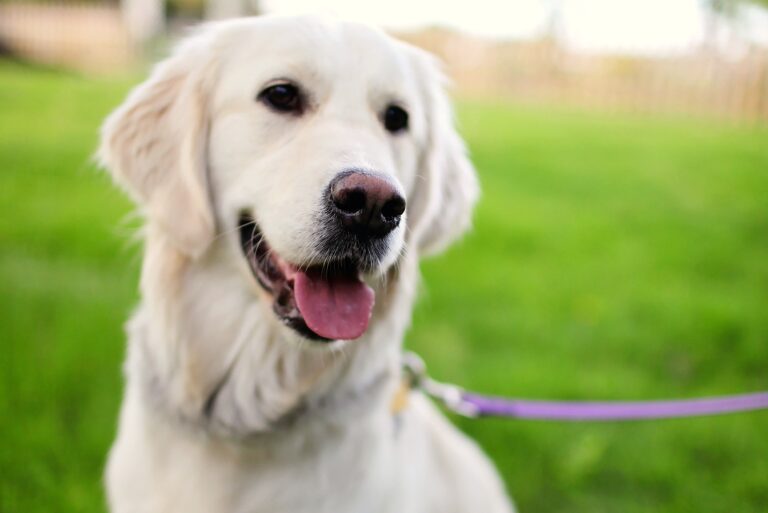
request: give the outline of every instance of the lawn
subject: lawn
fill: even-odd
[[[436,377],[489,393],[544,398],[633,399],[694,396],[768,389],[768,131],[703,121],[602,114],[465,101],[458,113],[485,191],[477,212],[474,232],[445,255],[424,263],[424,290],[407,344],[423,355]],[[124,96],[129,82],[94,80],[0,61],[0,340],[0,512],[15,513],[104,511],[100,472],[114,431],[121,390],[120,366],[124,350],[122,324],[137,301],[138,247],[130,242],[129,204],[90,162],[99,122]],[[768,504],[768,412],[724,417],[635,423],[573,424],[454,418],[495,458],[522,512],[765,512]]]

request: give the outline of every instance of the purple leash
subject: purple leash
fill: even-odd
[[[423,390],[426,394],[439,401],[452,411],[470,417],[488,416],[540,420],[580,421],[643,420],[714,415],[768,409],[768,392],[762,392],[685,400],[641,401],[632,402],[616,401],[597,402],[593,401],[545,401],[491,397],[467,392],[456,386],[437,382],[428,377],[423,360],[413,353],[407,353],[404,358],[404,368],[412,388]]]
[[[685,400],[644,401],[630,402],[617,401],[607,402],[577,401],[540,401],[487,397],[461,391],[461,411],[474,416],[496,416],[527,419],[576,421],[630,420],[656,419],[713,415],[764,409],[768,408],[768,392],[764,392]]]

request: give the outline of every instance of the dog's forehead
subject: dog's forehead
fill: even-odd
[[[226,59],[221,63],[224,71],[250,77],[256,82],[281,78],[301,80],[317,87],[328,86],[343,81],[368,84],[383,89],[382,94],[412,94],[416,88],[412,57],[407,47],[384,33],[360,24],[333,21],[312,17],[296,18],[275,18],[255,19],[236,27],[229,33],[223,35]]]

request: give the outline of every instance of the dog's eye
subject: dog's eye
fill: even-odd
[[[289,83],[282,83],[268,87],[259,93],[258,99],[270,107],[279,112],[300,114],[304,108],[302,95],[297,86]]]
[[[385,127],[389,132],[394,133],[407,129],[408,125],[408,113],[400,107],[396,105],[389,105],[385,111],[383,117],[383,122]]]

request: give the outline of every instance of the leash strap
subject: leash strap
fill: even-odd
[[[768,392],[683,400],[622,402],[537,401],[489,397],[463,392],[461,411],[473,411],[475,416],[495,416],[525,419],[579,421],[642,420],[714,415],[768,409]]]
[[[632,402],[616,401],[599,402],[591,401],[547,401],[494,397],[467,392],[456,386],[437,382],[428,377],[423,360],[413,353],[405,353],[404,358],[404,368],[412,388],[420,389],[456,413],[469,417],[498,417],[540,420],[577,421],[628,421],[715,415],[768,409],[768,392],[763,392],[683,400],[643,401]]]

